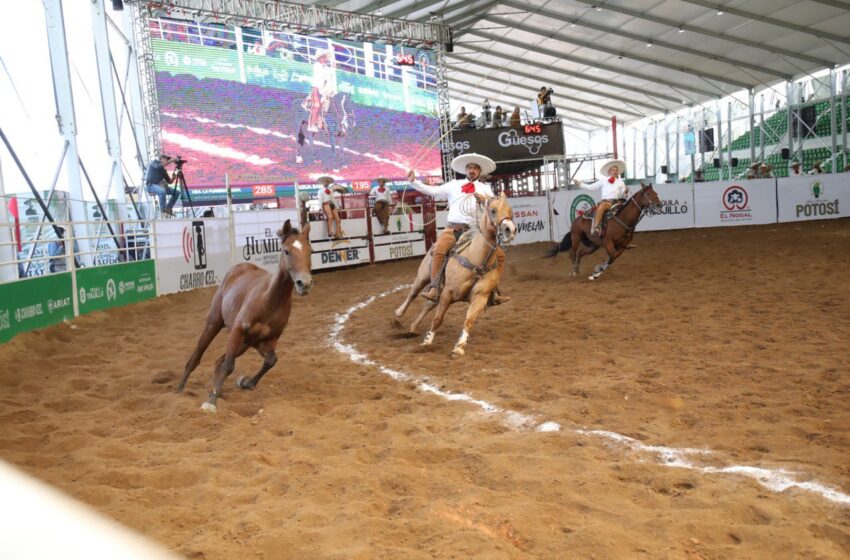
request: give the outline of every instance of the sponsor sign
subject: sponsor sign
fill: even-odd
[[[113,265],[80,269],[76,271],[76,280],[79,309],[80,314],[121,306],[156,297],[156,274],[155,265],[152,260],[147,260]]]
[[[836,218],[850,216],[850,173],[841,174],[794,177],[778,180],[778,197],[779,221],[784,222]]]
[[[171,293],[218,285],[231,265],[231,252],[229,222],[225,219],[197,219],[195,220],[171,220],[158,222],[156,228],[157,250],[156,268],[160,294]]]
[[[374,248],[375,261],[383,261],[423,256],[426,252],[424,239],[420,235],[420,239],[415,241],[407,241],[397,242],[381,245],[375,245]]]
[[[298,211],[294,209],[278,209],[272,210],[245,212],[240,212],[233,215],[235,233],[236,253],[236,262],[250,262],[273,273],[278,269],[282,247],[278,232],[288,218],[293,227],[298,227],[300,220]]]
[[[586,214],[600,199],[599,191],[589,191],[578,189],[574,190],[559,191],[552,193],[553,199],[552,207],[553,211],[552,221],[553,237],[556,242],[560,242],[564,235],[569,232],[572,221],[577,217]]]
[[[550,240],[549,204],[546,196],[541,197],[534,197],[512,198],[509,202],[513,210],[514,223],[517,227],[517,234],[512,244],[524,244]]]
[[[691,184],[657,184],[652,187],[657,192],[662,203],[661,210],[649,209],[637,226],[636,232],[690,228],[694,227],[694,213],[693,190]],[[629,186],[631,192],[635,193],[640,189],[640,185]]]
[[[470,129],[464,129],[452,132],[453,143],[442,146],[444,152],[459,155],[466,153],[476,153],[488,156],[496,162],[543,159],[544,156],[558,156],[564,154],[564,144],[563,129],[561,123],[550,123],[542,125],[539,132],[534,131],[526,135],[524,128]]]
[[[73,300],[73,287],[71,273],[67,272],[32,278],[0,284],[0,342],[6,342],[19,333],[45,327],[74,317]]]
[[[362,238],[355,238],[335,241],[327,241],[315,243],[311,243],[313,249],[312,258],[312,270],[318,270],[360,264],[370,262],[369,240]]]
[[[776,179],[757,179],[746,181],[722,181],[694,184],[694,222],[696,227],[708,227],[775,223],[777,218],[776,209]]]

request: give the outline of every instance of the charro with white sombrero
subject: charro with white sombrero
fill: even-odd
[[[342,193],[346,192],[346,188],[335,183],[335,178],[329,175],[322,175],[317,178],[317,182],[321,185],[318,191],[318,198],[326,218],[327,224],[327,234],[329,238],[337,239],[346,236],[342,230],[341,221],[339,211],[339,203],[335,193]]]
[[[384,177],[379,177],[374,180],[378,185],[371,189],[370,196],[374,197],[374,213],[382,227],[384,235],[389,233],[389,216],[391,211],[392,201],[392,190],[386,186],[388,179]]]
[[[594,235],[600,236],[604,215],[616,201],[628,198],[629,190],[619,175],[626,173],[626,162],[618,159],[612,159],[603,164],[599,171],[603,177],[591,184],[583,184],[578,178],[573,182],[578,187],[589,190],[601,190],[602,201],[598,205],[592,229]]]
[[[496,169],[495,161],[486,156],[475,153],[470,153],[455,157],[451,163],[451,167],[455,172],[467,175],[467,179],[456,179],[439,186],[428,186],[416,180],[415,170],[409,170],[408,179],[413,188],[436,199],[448,201],[448,224],[438,237],[433,247],[433,255],[431,263],[431,287],[422,297],[436,301],[441,274],[447,255],[455,244],[459,236],[476,223],[476,216],[463,211],[472,204],[468,201],[476,194],[491,197],[495,196],[490,186],[479,180],[482,174],[491,175]],[[504,269],[505,255],[501,248],[496,249],[499,274]],[[499,304],[507,301],[511,298],[495,294],[494,303]]]

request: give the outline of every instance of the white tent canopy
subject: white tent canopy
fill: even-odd
[[[452,106],[489,98],[493,104],[526,106],[541,86],[550,84],[555,90],[554,100],[560,114],[572,118],[571,127],[590,129],[608,126],[612,115],[628,122],[716,99],[743,90],[759,91],[777,83],[802,78],[815,71],[850,63],[850,3],[840,0],[445,0],[319,0],[316,4],[337,9],[422,21],[437,13],[454,29],[454,52],[449,55]]]

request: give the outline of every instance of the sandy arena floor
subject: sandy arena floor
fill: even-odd
[[[200,331],[213,291],[195,291],[83,317],[75,322],[20,336],[0,349],[0,456],[189,558],[412,559],[595,558],[599,559],[850,558],[850,507],[803,488],[775,492],[748,476],[671,467],[654,454],[589,431],[607,429],[649,445],[713,450],[688,459],[708,470],[740,466],[788,470],[796,480],[818,482],[846,496],[850,491],[850,221],[637,234],[636,245],[596,283],[568,278],[566,254],[554,263],[540,259],[543,245],[510,248],[504,290],[515,300],[487,312],[472,333],[466,359],[452,360],[448,355],[460,331],[465,305],[451,309],[433,347],[425,349],[390,326],[391,311],[404,297],[398,291],[352,313],[339,337],[385,366],[534,419],[560,423],[561,431],[542,433],[513,426],[508,416],[418,390],[416,381],[397,382],[371,365],[356,364],[328,344],[337,316],[359,302],[411,280],[417,263],[409,261],[316,275],[313,293],[295,302],[292,319],[279,347],[280,361],[254,392],[241,392],[229,379],[217,415],[202,412],[214,358],[223,351],[224,336],[218,337],[181,396],[172,391]],[[237,361],[237,375],[258,370],[261,359],[254,352]],[[582,279],[602,256],[586,258]]]

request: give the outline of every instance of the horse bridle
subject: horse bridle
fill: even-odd
[[[637,226],[644,216],[651,205],[645,190],[647,189],[641,188],[640,192],[630,198],[626,205],[633,203],[636,205],[640,212],[638,217],[634,224],[630,226],[627,225],[621,220],[617,216],[613,216],[612,219],[624,228],[627,234],[630,234],[634,232]],[[636,199],[641,193],[644,197],[645,207],[638,203]]]
[[[454,254],[455,259],[463,266],[473,272],[477,278],[480,278],[489,272],[493,270],[498,266],[498,261],[489,266],[487,264],[493,256],[497,248],[501,248],[505,242],[501,230],[501,224],[509,218],[507,216],[503,217],[498,223],[494,222],[488,214],[487,218],[494,224],[496,232],[496,245],[491,244],[486,238],[484,242],[491,248],[487,255],[480,265],[474,265],[465,257],[458,254]],[[488,202],[487,207],[484,211],[485,213],[489,212],[489,204]]]

